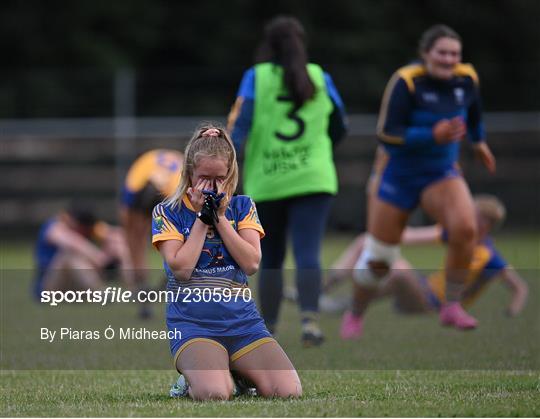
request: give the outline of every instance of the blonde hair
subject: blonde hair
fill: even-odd
[[[217,124],[206,122],[198,126],[187,145],[184,152],[184,162],[180,182],[175,192],[172,196],[168,197],[165,203],[173,207],[181,204],[181,201],[189,188],[193,186],[191,182],[194,170],[201,158],[207,157],[224,159],[227,163],[228,171],[227,175],[224,181],[224,191],[226,194],[226,199],[230,200],[236,189],[238,182],[239,172],[234,145],[228,133],[224,128]],[[208,131],[213,129],[213,133]]]
[[[496,196],[488,194],[483,194],[479,195],[474,195],[474,202],[478,212],[480,215],[488,219],[491,223],[493,227],[499,226],[503,223],[506,216],[506,209],[503,203]]]

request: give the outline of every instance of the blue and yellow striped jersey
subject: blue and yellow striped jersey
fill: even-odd
[[[183,165],[183,154],[175,150],[161,149],[147,151],[134,161],[127,174],[122,195],[122,202],[127,206],[131,206],[136,198],[137,193],[150,183],[157,189],[163,198],[173,194],[178,186]]]
[[[193,272],[191,280],[185,281],[177,281],[168,266],[164,263],[165,269],[169,278],[169,288],[174,289],[179,285],[183,287],[227,287],[247,284],[247,276],[241,270],[226,248],[217,231],[213,227],[209,227],[201,255]],[[152,241],[154,245],[159,242],[167,240],[174,240],[185,241],[189,236],[190,230],[196,219],[196,214],[188,198],[184,196],[181,205],[172,208],[164,203],[159,204],[154,208],[152,224]],[[233,196],[226,211],[226,217],[236,231],[249,228],[256,230],[263,237],[264,231],[259,221],[255,205],[248,196]]]
[[[196,301],[184,297],[191,292],[196,293],[209,289],[221,292],[226,289],[236,293],[247,289],[248,277],[240,268],[227,249],[216,230],[210,226],[205,240],[201,254],[189,280],[178,280],[164,260],[164,266],[168,279],[167,290],[177,295],[181,291],[182,298],[175,301],[169,301],[167,305],[167,322],[173,324],[178,321],[188,324],[191,332],[205,335],[209,333],[230,334],[237,330],[241,330],[244,326],[260,319],[254,302],[251,298],[243,298]],[[196,219],[196,214],[188,198],[184,197],[181,204],[173,208],[163,203],[159,204],[154,208],[152,226],[153,244],[168,240],[186,241],[189,237],[191,229]],[[259,221],[253,200],[246,196],[233,196],[225,215],[235,230],[250,229],[258,231],[261,237],[265,234]]]
[[[497,251],[491,238],[487,237],[474,247],[473,257],[465,283],[465,288],[463,293],[462,304],[470,307],[492,281],[508,264]],[[446,298],[446,285],[445,272],[441,270],[429,276],[428,281],[428,285],[431,291],[440,302],[444,302]],[[444,233],[443,234],[443,242],[445,240]]]
[[[377,128],[378,137],[391,157],[391,170],[397,173],[422,173],[453,166],[459,156],[459,142],[442,145],[436,144],[432,132],[433,127],[439,120],[462,117],[466,124],[470,141],[477,142],[484,140],[485,135],[481,115],[478,77],[471,64],[458,64],[454,70],[454,77],[450,80],[438,80],[429,76],[424,65],[420,63],[413,63],[398,70],[391,78],[384,92]]]

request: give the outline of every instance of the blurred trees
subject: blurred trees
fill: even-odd
[[[0,36],[4,58],[0,88],[0,117],[109,116],[113,113],[112,85],[115,71],[123,67],[133,67],[137,76],[137,115],[224,114],[232,102],[243,70],[252,64],[253,51],[261,36],[264,21],[279,13],[294,14],[304,23],[308,35],[310,58],[321,64],[331,73],[351,112],[376,112],[386,81],[396,68],[415,58],[417,41],[422,31],[434,23],[445,23],[455,28],[464,38],[464,60],[472,62],[480,74],[486,110],[539,110],[540,32],[538,28],[540,2],[527,0],[382,0],[309,2],[305,0],[248,1],[244,0],[184,2],[163,0],[101,1],[31,1],[3,1],[0,16]]]

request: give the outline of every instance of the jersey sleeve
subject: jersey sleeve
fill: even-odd
[[[330,116],[328,129],[328,133],[334,146],[340,143],[345,137],[347,133],[348,127],[345,107],[341,97],[330,75],[325,72],[324,77],[327,91],[333,105],[333,110]]]
[[[158,242],[170,240],[178,240],[183,242],[185,238],[181,232],[183,228],[173,215],[169,207],[159,203],[154,209],[152,215],[152,243],[155,247]]]
[[[393,75],[386,88],[383,97],[377,125],[377,135],[381,142],[409,147],[415,147],[420,146],[434,142],[432,131],[432,127],[422,126],[410,126],[410,116],[413,110],[413,104],[410,87],[406,80],[398,72]]]
[[[249,134],[253,120],[255,92],[255,68],[250,68],[245,72],[239,87],[236,100],[229,114],[227,126],[232,138],[237,154],[240,155],[245,141]]]
[[[494,247],[492,250],[492,254],[487,264],[484,269],[486,273],[490,277],[497,274],[502,270],[508,266],[507,262]]]
[[[242,200],[240,205],[238,217],[238,231],[245,229],[251,229],[256,230],[259,234],[262,239],[265,235],[264,230],[260,222],[257,212],[255,204],[250,197],[241,197]]]
[[[468,136],[469,140],[473,143],[477,143],[485,140],[485,130],[484,125],[482,119],[482,107],[479,89],[478,85],[474,83],[473,90],[473,100],[468,108],[467,125]]]

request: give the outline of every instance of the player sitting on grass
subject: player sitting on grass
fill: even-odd
[[[52,291],[83,290],[87,289],[96,290],[104,287],[105,271],[114,267],[120,267],[123,281],[130,287],[133,282],[133,269],[125,238],[121,229],[97,220],[91,209],[81,203],[72,205],[67,209],[44,223],[39,232],[35,253],[37,276],[34,285],[34,296],[40,299],[41,291],[46,290]]]
[[[260,240],[264,233],[253,202],[249,197],[233,195],[238,181],[238,168],[234,147],[228,134],[222,129],[207,124],[196,131],[185,149],[185,159],[180,184],[175,194],[163,203],[157,205],[153,211],[152,241],[162,255],[169,289],[178,297],[167,303],[167,327],[175,337],[170,340],[170,347],[177,370],[182,374],[171,390],[171,396],[187,395],[196,400],[228,400],[233,394],[234,386],[231,371],[254,384],[259,395],[266,397],[297,397],[301,395],[301,385],[297,372],[281,347],[271,336],[257,310],[248,286],[248,276],[257,272],[261,258]]]
[[[401,258],[394,264],[391,276],[379,285],[375,293],[370,290],[364,294],[364,286],[355,283],[352,308],[344,314],[341,327],[341,338],[346,339],[357,339],[363,334],[363,318],[369,305],[373,300],[394,295],[397,309],[405,313],[422,313],[438,311],[445,300],[445,291],[446,283],[443,270],[426,277],[415,271],[405,259]],[[468,272],[464,290],[461,297],[461,305],[470,306],[486,287],[496,278],[500,277],[513,293],[507,312],[511,316],[517,315],[524,307],[528,291],[527,285],[519,275],[500,255],[495,248],[489,233],[505,219],[505,207],[496,197],[488,195],[475,196],[479,234],[474,250],[474,256]],[[406,228],[402,242],[410,244],[432,243],[446,240],[446,233],[437,226],[432,227]],[[334,281],[352,274],[353,267],[364,246],[364,238],[362,234],[351,246],[334,267]]]

